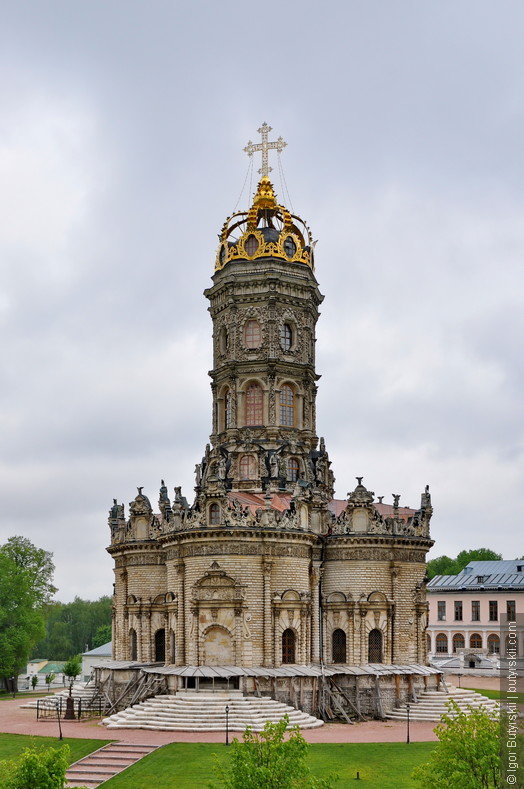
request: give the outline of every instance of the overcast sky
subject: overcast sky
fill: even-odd
[[[433,556],[486,545],[511,558],[524,554],[523,334],[524,238],[523,206],[524,6],[519,0],[344,0],[264,2],[149,0],[51,0],[45,2],[1,0],[0,5],[0,448],[1,542],[18,533],[54,553],[58,599],[95,598],[113,590],[107,513],[114,497],[128,505],[140,484],[155,503],[161,478],[193,498],[194,466],[201,458],[211,427],[211,323],[202,291],[211,283],[219,229],[238,201],[249,163],[243,149],[265,120],[289,143],[281,158],[294,210],[309,222],[316,240],[316,275],[325,298],[317,332],[318,434],[325,436],[340,498],[354,487],[356,475],[387,503],[399,492],[402,506],[418,507],[426,483],[433,495]],[[276,163],[272,179],[281,200],[283,191]],[[247,207],[249,180],[238,208]]]

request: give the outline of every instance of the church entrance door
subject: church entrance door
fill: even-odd
[[[205,633],[203,655],[205,665],[234,665],[234,657],[232,637],[228,631],[221,627],[217,626],[213,626]]]

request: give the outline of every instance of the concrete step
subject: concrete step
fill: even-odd
[[[449,714],[448,704],[451,699],[456,703],[460,710],[466,712],[470,709],[478,709],[482,707],[496,714],[499,708],[499,703],[469,689],[460,689],[452,686],[448,688],[449,692],[441,691],[425,691],[420,694],[416,702],[410,704],[409,715],[410,720],[439,722],[443,714]],[[393,720],[407,720],[408,715],[406,703],[388,712],[386,718]]]
[[[155,750],[159,746],[139,745],[124,743],[111,743],[92,753],[70,766],[66,773],[66,788],[71,789],[82,786],[95,789],[113,776],[118,774],[147,755]]]
[[[106,718],[101,722],[109,728],[140,728],[150,730],[189,731],[224,731],[226,727],[225,705],[229,706],[228,727],[230,731],[244,731],[247,725],[255,731],[261,731],[267,721],[278,722],[286,713],[290,718],[289,726],[297,725],[301,728],[313,728],[323,725],[322,721],[290,706],[267,697],[241,696],[238,691],[234,694],[221,694],[219,698],[215,695],[188,691],[170,696],[156,696]]]

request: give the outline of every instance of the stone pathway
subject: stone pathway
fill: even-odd
[[[161,746],[155,745],[146,745],[122,742],[115,742],[107,745],[83,758],[70,766],[66,773],[67,789],[73,789],[77,787],[88,787],[88,789],[94,789],[152,752]]]

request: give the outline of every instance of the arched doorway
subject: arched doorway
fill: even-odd
[[[282,632],[282,664],[291,664],[295,663],[296,639],[294,631],[290,628],[288,628]]]
[[[203,650],[204,663],[209,666],[218,665],[233,665],[234,661],[233,656],[233,643],[231,634],[226,629],[219,626],[212,626],[206,632],[204,637]]]
[[[382,632],[376,628],[370,631],[368,638],[368,663],[383,663],[382,654]]]
[[[332,659],[333,663],[346,663],[346,632],[339,628],[333,631],[332,638]]]
[[[155,632],[155,662],[165,662],[165,629],[160,629]]]

